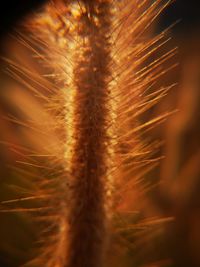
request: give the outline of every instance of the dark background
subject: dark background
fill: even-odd
[[[1,1],[1,7],[0,26],[0,36],[1,38],[5,36],[9,31],[11,31],[14,26],[25,16],[29,13],[40,7],[40,6],[46,2],[46,0],[16,0],[12,1]]]

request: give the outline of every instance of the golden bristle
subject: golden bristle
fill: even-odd
[[[157,17],[170,2],[159,0],[149,4],[147,0],[141,1],[87,0],[50,1],[41,12],[28,20],[22,32],[17,34],[18,41],[32,53],[41,64],[45,73],[39,74],[30,70],[11,60],[5,59],[10,66],[9,73],[41,101],[44,108],[42,113],[33,102],[33,110],[38,110],[37,116],[29,110],[26,121],[21,121],[15,118],[8,118],[13,122],[19,123],[30,131],[36,132],[37,136],[43,135],[43,139],[30,137],[35,146],[43,147],[30,152],[26,160],[20,163],[37,170],[43,169],[42,175],[37,178],[37,189],[29,195],[15,200],[3,201],[2,205],[16,204],[32,200],[39,200],[42,206],[25,208],[21,207],[6,208],[2,211],[38,211],[38,219],[47,229],[40,236],[41,246],[36,258],[28,262],[25,266],[66,267],[104,267],[111,241],[111,234],[138,228],[144,229],[153,224],[159,224],[172,218],[155,218],[150,221],[122,227],[114,217],[127,212],[133,203],[126,203],[126,196],[132,192],[133,187],[145,192],[148,186],[140,181],[145,173],[156,166],[160,158],[152,156],[161,143],[150,143],[142,138],[146,131],[164,121],[170,112],[161,115],[141,124],[139,117],[158,102],[170,89],[173,85],[151,92],[155,82],[175,65],[166,70],[161,67],[177,53],[175,48],[148,64],[146,60],[168,42],[165,31],[150,40],[144,38],[145,33]],[[18,101],[22,108],[26,106],[27,96]],[[13,102],[19,97],[13,95]]]

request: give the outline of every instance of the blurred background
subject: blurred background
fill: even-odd
[[[169,117],[165,123],[151,131],[151,140],[165,140],[161,153],[165,155],[159,166],[148,175],[155,182],[155,186],[148,194],[148,205],[143,205],[144,212],[149,213],[149,209],[154,210],[153,215],[174,219],[159,228],[159,234],[147,245],[143,252],[135,249],[128,254],[127,266],[156,267],[200,267],[200,261],[200,12],[198,0],[176,0],[165,10],[153,26],[152,35],[158,33],[178,20],[180,20],[171,30],[172,41],[164,49],[166,50],[178,45],[179,51],[172,61],[179,61],[178,67],[167,73],[158,83],[168,85],[178,81],[177,86],[170,91],[167,96],[146,115],[146,117],[162,113],[167,110],[179,110],[174,115]],[[5,74],[5,64],[2,60],[0,74],[1,81],[0,94],[0,140],[5,141],[0,143],[0,200],[19,197],[17,184],[27,187],[27,181],[21,180],[21,173],[9,166],[15,166],[15,162],[23,159],[23,152],[19,145],[28,145],[31,141],[35,146],[40,145],[36,142],[37,136],[32,136],[5,118],[9,113],[23,119],[23,112],[17,108],[16,101],[21,101],[21,105],[30,100],[28,94],[19,90],[20,84],[10,80]],[[28,259],[37,235],[37,224],[24,213],[5,214],[0,212],[0,267],[18,267]],[[23,64],[29,64],[27,51],[23,51],[16,43],[13,49],[13,39],[9,37],[13,30],[24,18],[37,10],[45,1],[35,1],[17,0],[13,3],[6,1],[1,9],[0,24],[0,51],[2,56],[16,59]],[[17,144],[9,149],[5,142]],[[140,255],[134,258],[134,253]],[[33,108],[37,108],[36,102]],[[31,169],[23,171],[31,172]]]

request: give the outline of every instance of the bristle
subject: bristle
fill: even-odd
[[[14,62],[7,60],[11,67],[10,75],[22,83],[43,102],[45,109],[43,116],[36,121],[32,119],[27,122],[18,121],[14,118],[9,118],[13,122],[17,122],[35,132],[54,136],[45,148],[38,152],[29,153],[30,160],[21,163],[37,170],[41,168],[46,171],[38,179],[38,191],[26,197],[4,202],[2,205],[15,204],[29,200],[40,199],[44,206],[38,208],[31,207],[30,211],[38,210],[38,219],[45,222],[49,230],[44,232],[41,238],[42,245],[37,257],[25,266],[66,267],[103,267],[106,261],[106,253],[111,232],[112,219],[122,206],[124,194],[140,182],[145,173],[156,165],[160,158],[152,156],[159,146],[159,142],[152,144],[142,138],[144,132],[165,120],[169,113],[163,114],[141,124],[139,120],[139,116],[158,102],[167,93],[171,86],[152,92],[155,82],[171,68],[163,70],[162,65],[173,57],[176,49],[171,50],[147,65],[146,61],[152,54],[157,52],[169,39],[165,37],[166,31],[148,41],[144,37],[145,32],[170,1],[166,2],[159,0],[149,4],[147,0],[143,1],[127,0],[123,1],[107,0],[71,0],[65,1],[59,0],[50,2],[41,13],[26,22],[26,30],[30,34],[18,33],[18,41],[35,55],[37,60],[42,63],[46,73],[41,76]],[[11,208],[10,211],[25,211],[25,208]],[[27,116],[34,117],[30,110]],[[162,218],[155,221],[160,223]],[[42,93],[38,88],[42,88]]]

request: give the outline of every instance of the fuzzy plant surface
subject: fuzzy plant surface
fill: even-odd
[[[33,70],[24,64],[9,59],[5,59],[9,67],[9,73],[27,90],[34,95],[34,101],[28,100],[24,92],[12,99],[24,115],[18,120],[13,118],[9,120],[25,128],[22,135],[27,136],[27,131],[32,133],[23,151],[26,155],[21,164],[21,171],[31,184],[22,197],[1,202],[5,211],[33,212],[33,217],[40,226],[37,245],[35,247],[34,257],[23,266],[32,267],[91,267],[118,266],[114,255],[127,254],[127,243],[136,245],[138,237],[135,231],[139,228],[139,240],[150,234],[146,231],[152,225],[161,223],[165,218],[151,218],[147,220],[148,215],[138,215],[136,210],[141,208],[139,198],[147,190],[149,182],[144,181],[144,175],[158,164],[160,156],[155,156],[161,142],[150,142],[146,136],[148,131],[166,119],[168,112],[145,121],[141,119],[143,114],[157,104],[173,85],[154,90],[157,81],[174,66],[163,68],[174,55],[177,49],[172,49],[155,58],[156,52],[168,42],[167,30],[152,38],[147,38],[146,34],[155,20],[170,1],[126,0],[52,0],[24,22],[24,26],[16,34],[17,41],[28,50],[37,65],[37,70]],[[154,54],[154,60],[148,60]],[[28,208],[24,203],[29,202]],[[12,148],[18,149],[10,144]],[[126,237],[128,230],[128,241]]]

